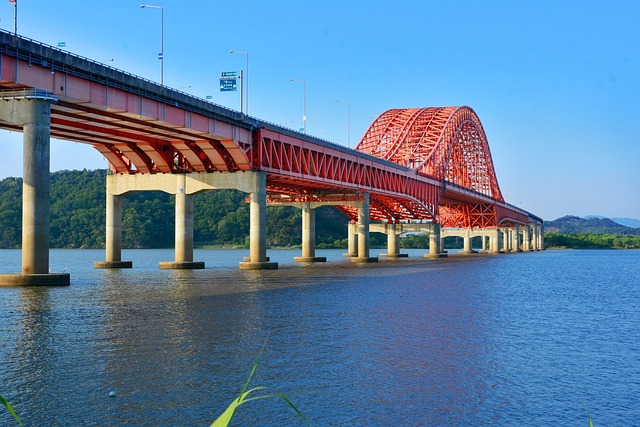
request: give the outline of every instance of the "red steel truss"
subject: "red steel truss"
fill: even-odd
[[[415,219],[435,220],[440,184],[435,180],[413,174],[405,168],[382,162],[340,149],[308,142],[265,129],[259,129],[254,142],[252,162],[254,169],[267,171],[267,191],[276,194],[287,194],[299,197],[304,194],[312,195],[316,198],[336,193],[354,193],[368,192],[370,196],[370,205],[371,219],[376,220],[395,221]],[[346,207],[342,209],[353,219],[357,218],[357,213],[352,209]]]
[[[396,109],[388,110],[375,119],[356,148],[357,151],[375,156],[410,168],[419,175],[430,177],[444,183],[439,194],[438,204],[438,218],[443,227],[496,227],[502,218],[494,203],[488,203],[481,197],[463,197],[447,190],[449,184],[466,189],[500,203],[504,202],[497,180],[487,139],[480,121],[474,111],[467,106]],[[520,218],[515,214],[510,220],[518,222]]]

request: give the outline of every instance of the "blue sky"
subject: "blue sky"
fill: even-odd
[[[498,178],[506,200],[550,220],[568,214],[640,218],[640,142],[635,130],[640,122],[640,4],[636,1],[455,1],[333,1],[248,0],[243,2],[154,0],[146,4],[164,6],[164,82],[199,97],[213,96],[214,102],[239,110],[239,93],[218,92],[220,72],[244,70],[246,55],[228,53],[230,49],[249,52],[249,114],[294,129],[302,127],[303,86],[289,78],[307,81],[307,132],[340,144],[347,145],[347,104],[335,102],[339,99],[351,102],[351,146],[358,142],[373,119],[389,108],[467,105],[476,111],[487,134]],[[18,33],[50,45],[66,42],[66,50],[156,81],[160,80],[160,10],[140,9],[141,1],[19,0]],[[91,147],[64,141],[52,141],[52,170],[106,168],[107,162]],[[5,157],[0,177],[22,175],[21,135],[0,131],[0,143]],[[13,7],[6,0],[0,4],[0,28],[13,31]]]

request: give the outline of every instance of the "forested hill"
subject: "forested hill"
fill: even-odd
[[[555,233],[568,234],[572,233],[595,234],[630,235],[636,235],[640,236],[640,228],[632,228],[621,225],[607,218],[582,218],[575,216],[565,216],[552,221],[546,221],[544,225],[545,233]]]
[[[106,171],[102,170],[60,171],[51,174],[50,246],[54,248],[103,248],[105,240],[105,194]],[[246,194],[235,191],[222,190],[205,192],[195,195],[194,240],[197,246],[246,246],[249,233],[249,205],[245,202]],[[124,248],[169,248],[174,246],[174,197],[163,192],[137,192],[123,197],[122,242]],[[0,182],[0,248],[18,248],[21,242],[22,178],[6,178]],[[268,246],[285,247],[301,244],[301,212],[297,208],[276,206],[267,208],[267,242]],[[318,208],[316,216],[316,242],[318,247],[346,247],[347,219],[343,214],[331,207]]]

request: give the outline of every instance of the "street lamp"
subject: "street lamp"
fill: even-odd
[[[246,51],[230,50],[229,53],[235,53],[242,54],[246,55],[246,77],[245,75],[246,83],[245,87],[246,89],[245,96],[246,100],[245,105],[245,111],[248,116],[248,111],[249,89],[249,69],[248,71],[249,65],[249,53]]]
[[[164,39],[164,10],[162,6],[159,6],[142,4],[140,7],[141,8],[159,9],[161,12],[161,51],[159,55],[160,63],[160,82],[163,87],[163,73]]]
[[[289,81],[294,82],[299,82],[303,83],[303,129],[305,135],[307,133],[306,122],[307,117],[306,112],[306,80],[300,80],[292,78],[290,78]]]
[[[346,103],[348,106],[348,132],[347,147],[350,148],[350,103],[351,105],[350,101],[338,100],[336,100],[336,102],[341,103]]]

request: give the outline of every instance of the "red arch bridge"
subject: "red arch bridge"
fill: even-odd
[[[470,107],[444,107],[392,109],[376,118],[354,150],[272,124],[99,63],[0,30],[0,128],[24,133],[24,157],[22,274],[0,275],[0,283],[23,284],[69,284],[69,274],[49,274],[49,137],[89,144],[109,159],[110,171],[107,177],[106,261],[96,263],[96,267],[131,267],[131,263],[121,259],[121,196],[136,191],[160,190],[175,195],[175,261],[160,263],[162,268],[203,268],[205,263],[193,261],[193,196],[202,191],[234,188],[250,195],[250,256],[240,263],[240,268],[278,268],[266,257],[266,205],[285,204],[302,208],[303,230],[302,253],[297,262],[325,261],[315,255],[315,208],[330,204],[350,217],[348,255],[360,263],[378,260],[369,256],[369,231],[379,231],[388,234],[388,257],[399,257],[398,235],[409,231],[430,234],[429,256],[442,256],[441,238],[452,235],[464,237],[464,252],[472,252],[470,238],[483,235],[483,249],[493,252],[543,249],[542,219],[505,202],[499,187],[483,126]]]

